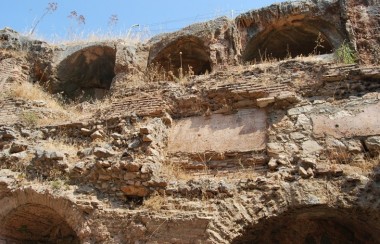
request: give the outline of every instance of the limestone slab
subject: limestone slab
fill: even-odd
[[[258,109],[244,109],[235,114],[227,115],[215,114],[207,117],[203,116],[186,118],[175,121],[174,125],[169,132],[168,148],[170,152],[183,152],[192,153],[208,151],[224,152],[225,151],[248,151],[261,150],[265,148],[266,136],[266,124],[267,116],[264,110]]]
[[[368,105],[362,108],[360,112],[354,115],[341,116],[337,118],[330,118],[324,115],[312,115],[311,117],[313,124],[313,131],[316,136],[330,135],[336,138],[347,138],[355,136],[365,136],[376,135],[380,134],[380,103],[372,105]]]

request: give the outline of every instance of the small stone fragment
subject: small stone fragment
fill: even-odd
[[[93,153],[93,149],[91,148],[85,148],[81,150],[80,150],[77,152],[77,156],[81,158],[89,156]]]
[[[309,178],[309,176],[307,172],[304,168],[300,166],[298,170],[299,174],[302,178]]]
[[[85,136],[87,136],[91,135],[91,130],[90,130],[86,128],[81,128],[80,131],[81,134]]]
[[[93,152],[96,157],[101,158],[107,158],[115,155],[116,154],[112,151],[104,148],[99,147],[95,147]]]
[[[9,153],[13,154],[14,153],[18,153],[24,151],[28,148],[28,145],[17,142],[13,142],[15,143],[11,143],[13,144],[11,145]]]
[[[312,140],[310,140],[303,142],[302,145],[303,154],[306,155],[307,155],[319,152],[323,149],[317,142]]]
[[[267,150],[268,156],[276,158],[284,151],[284,147],[280,144],[278,143],[268,143],[267,146]]]
[[[130,163],[125,163],[123,164],[123,168],[127,170],[129,172],[136,172],[140,171],[141,165],[135,162],[128,162]]]
[[[90,137],[94,140],[99,139],[103,139],[104,137],[103,133],[104,134],[103,132],[102,134],[100,130],[98,130],[96,131],[93,133],[92,133]]]
[[[113,138],[116,140],[121,139],[123,139],[124,136],[118,133],[112,133],[111,136]]]
[[[268,97],[264,98],[258,98],[256,101],[258,107],[263,108],[269,105],[270,104],[275,102],[275,98],[273,97]]]
[[[300,162],[302,167],[307,168],[315,168],[317,163],[316,159],[311,157],[304,157],[302,158],[301,158]]]
[[[148,195],[149,194],[149,190],[146,187],[142,186],[138,186],[126,185],[128,186],[123,186],[121,187],[121,191],[124,192],[125,195],[129,196],[133,196],[144,197]]]
[[[380,136],[373,136],[366,139],[365,144],[369,151],[374,154],[379,154],[380,152]]]
[[[161,118],[163,122],[166,126],[171,127],[173,123],[173,120],[170,115],[166,112],[165,112],[164,116]]]
[[[1,136],[2,134],[2,138],[5,139],[9,140],[14,139],[18,138],[17,137],[17,136],[16,132],[11,129],[6,129],[1,133],[0,134]]]
[[[139,147],[140,145],[140,140],[136,139],[135,139],[130,143],[128,144],[128,148],[134,149],[135,148]]]
[[[314,172],[313,172],[312,168],[308,168],[307,170],[307,174],[309,177],[313,177],[314,176]]]
[[[148,127],[141,127],[140,130],[140,134],[145,134],[145,135],[153,133],[152,132],[152,128],[147,126]]]
[[[152,142],[153,141],[153,137],[150,135],[143,135],[142,141],[143,140],[145,142]]]
[[[277,160],[273,158],[272,157],[268,163],[268,165],[269,169],[273,171],[277,169],[278,165]]]

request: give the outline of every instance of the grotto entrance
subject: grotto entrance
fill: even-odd
[[[179,71],[182,63],[183,75],[189,74],[200,75],[204,74],[207,72],[211,72],[211,64],[209,51],[206,48],[203,43],[199,38],[192,36],[188,36],[186,37],[182,37],[174,41],[169,44],[156,55],[149,63],[149,65],[157,65],[163,69],[166,73],[171,72],[177,77],[179,76]]]
[[[322,21],[312,20],[314,21],[298,20],[296,21],[286,21],[283,23],[278,23],[266,29],[255,36],[248,42],[244,52],[243,53],[243,60],[246,61],[263,62],[273,60],[282,60],[289,57],[293,58],[299,56],[304,56],[326,54],[332,53],[340,44],[343,40],[337,30],[329,24]]]
[[[77,99],[81,100],[96,99],[101,99],[107,94],[111,86],[112,81],[115,75],[114,66],[115,68],[116,53],[116,49],[106,46],[91,46],[78,51],[69,56],[59,64],[57,72],[57,83],[53,85],[53,93],[63,92],[64,97],[74,100]]]
[[[249,228],[240,236],[235,239],[232,243],[266,243],[299,244],[327,244],[350,243],[380,243],[380,236],[376,234],[380,232],[380,224],[376,221],[374,217],[357,210],[351,212],[347,212],[342,210],[323,207],[311,207],[304,209],[300,209],[288,212],[278,216],[266,219]]]
[[[26,204],[20,206],[13,210],[0,220],[0,242],[5,240],[5,243],[68,243],[80,243],[79,239],[74,231],[58,213],[49,207],[37,204]]]

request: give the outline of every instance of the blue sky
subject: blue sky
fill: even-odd
[[[24,34],[28,33],[36,22],[43,14],[49,3],[57,2],[58,6],[56,11],[45,16],[38,25],[35,32],[36,36],[47,40],[60,39],[70,39],[70,37],[75,35],[84,37],[91,33],[98,34],[112,33],[118,35],[125,36],[128,32],[132,35],[141,35],[142,37],[157,34],[163,32],[170,32],[193,23],[215,18],[222,15],[235,16],[242,12],[270,5],[281,0],[192,0],[185,1],[177,0],[77,0],[15,0],[7,1],[3,0],[1,7],[0,24],[0,28],[9,27]],[[76,11],[77,15],[83,15],[85,19],[85,24],[80,24],[77,20],[68,17],[72,11]],[[108,24],[112,15],[117,15],[117,20],[112,24]]]

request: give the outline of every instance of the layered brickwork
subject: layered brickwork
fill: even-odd
[[[161,97],[154,94],[150,95],[149,94],[146,96],[131,96],[112,103],[105,111],[105,117],[120,117],[132,114],[136,114],[142,116],[159,116],[163,114],[166,110],[166,106],[165,102]]]

